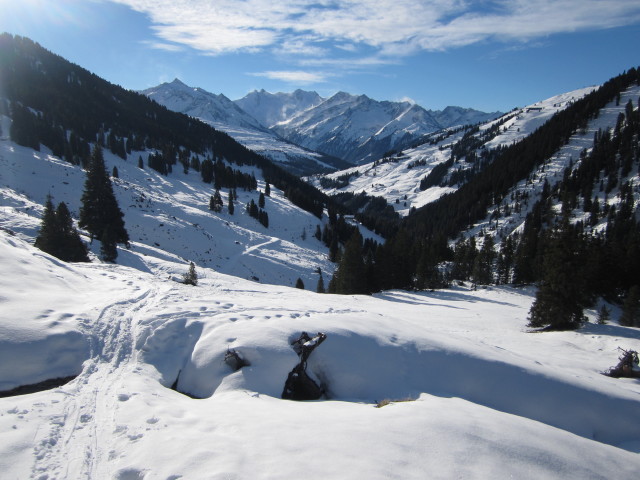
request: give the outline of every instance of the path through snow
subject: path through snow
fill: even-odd
[[[145,285],[144,287],[137,286],[133,289],[139,295],[117,301],[104,307],[96,320],[84,318],[79,325],[90,342],[90,358],[84,363],[82,372],[71,382],[57,390],[56,411],[49,414],[51,421],[42,424],[34,441],[35,462],[32,477],[41,480],[57,478],[112,478],[107,459],[114,454],[112,447],[114,435],[123,429],[114,422],[117,411],[122,403],[129,399],[129,394],[121,392],[121,380],[135,368],[135,363],[129,361],[135,356],[136,336],[134,332],[137,316],[149,303],[158,302],[159,295],[157,287]]]

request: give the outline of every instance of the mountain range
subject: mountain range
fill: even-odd
[[[348,167],[348,163],[337,158],[310,150],[294,144],[284,139],[268,128],[255,117],[248,113],[222,94],[213,94],[202,89],[189,87],[179,80],[168,82],[140,92],[172,111],[183,113],[200,120],[229,135],[248,148],[262,154],[286,168],[293,173],[300,175],[323,172],[329,172]]]
[[[311,478],[389,479],[454,478],[524,478],[575,479],[630,478],[640,469],[640,434],[636,424],[640,393],[638,379],[610,377],[619,356],[638,350],[640,319],[640,71],[632,69],[600,85],[563,93],[477,125],[460,125],[428,133],[369,162],[302,180],[213,126],[237,122],[237,128],[275,135],[267,126],[226,99],[176,83],[168,88],[174,105],[182,105],[206,115],[210,104],[224,107],[206,123],[158,104],[144,95],[118,87],[25,38],[0,34],[0,181],[0,287],[0,463],[7,478],[169,479],[186,478],[290,478],[303,472]],[[104,154],[104,179],[116,197],[131,241],[118,245],[115,262],[103,258],[101,242],[78,222],[97,151]],[[341,94],[325,100],[298,91],[300,110],[291,121],[321,108],[370,128],[365,111],[399,120],[389,128],[405,138],[402,129],[430,118],[418,109]],[[50,216],[48,200],[68,206],[65,216],[88,250],[89,262],[67,262],[33,245]],[[285,386],[300,378],[318,394],[313,401],[284,400]],[[279,119],[280,101],[291,116],[298,100],[265,95],[265,118]],[[534,324],[534,313],[547,304],[549,323],[570,314],[572,325]],[[192,264],[198,284],[183,282]],[[639,377],[636,363],[619,369]]]
[[[425,135],[444,128],[482,122],[498,117],[500,112],[488,113],[457,107],[448,107],[441,111],[430,111],[410,102],[375,101],[364,95],[356,95],[340,92],[326,99],[313,92],[298,90],[291,93],[270,93],[263,90],[253,92],[233,102],[226,97],[188,86],[177,80],[147,89],[141,93],[170,109],[199,119],[227,133],[246,146],[282,164],[291,171],[300,174],[320,173],[374,160],[391,150],[405,148]]]

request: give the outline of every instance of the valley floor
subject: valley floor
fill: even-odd
[[[600,373],[617,362],[617,347],[640,350],[640,334],[637,329],[590,323],[577,332],[530,333],[526,326],[533,291],[503,287],[474,291],[461,287],[442,291],[413,293],[394,291],[370,297],[322,295],[281,286],[263,285],[201,269],[197,288],[117,265],[62,264],[15,238],[0,232],[0,260],[13,274],[0,279],[3,319],[0,328],[0,381],[2,390],[56,376],[79,375],[66,385],[36,393],[0,399],[0,466],[3,478],[179,479],[292,478],[302,474],[308,478],[466,478],[626,478],[640,469],[640,381],[605,377]],[[307,371],[327,389],[327,399],[305,402],[280,400],[286,377],[298,360],[289,343],[303,331],[327,333],[327,340],[310,355]],[[234,349],[252,364],[234,373],[222,360],[228,348]],[[375,402],[392,401],[379,409]]]

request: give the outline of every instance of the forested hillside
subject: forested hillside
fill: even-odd
[[[581,310],[599,297],[621,302],[632,298],[633,308],[637,308],[640,237],[638,206],[640,195],[640,139],[640,75],[635,68],[611,80],[558,113],[530,135],[510,145],[487,148],[482,144],[467,146],[462,154],[455,149],[464,145],[462,141],[451,145],[451,162],[463,159],[478,166],[467,172],[458,189],[412,212],[404,220],[395,234],[375,252],[352,245],[345,252],[332,286],[338,291],[374,291],[395,288],[437,288],[458,280],[469,280],[478,285],[506,283],[538,283],[542,290],[560,292],[554,302],[574,305],[571,323],[579,323]],[[630,324],[640,323],[636,312]],[[341,281],[341,275],[350,277],[350,282]],[[538,326],[532,312],[532,325]]]
[[[53,154],[74,164],[88,165],[91,150],[90,144],[96,143],[125,159],[133,152],[151,148],[157,152],[152,168],[169,175],[174,168],[201,170],[205,181],[211,182],[213,178],[205,174],[218,162],[225,162],[226,166],[254,165],[260,168],[270,183],[281,189],[292,202],[319,217],[327,200],[325,196],[293,175],[284,171],[263,157],[245,148],[230,137],[195,119],[170,111],[142,95],[114,85],[48,51],[26,38],[4,34],[0,38],[0,83],[3,89],[0,95],[4,99],[0,106],[2,112],[12,118],[10,137],[18,144],[39,150],[41,144],[51,149]],[[220,187],[234,187],[239,174],[219,177]]]

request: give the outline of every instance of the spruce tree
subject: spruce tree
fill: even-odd
[[[48,195],[46,201],[39,232],[34,245],[41,250],[52,255],[57,257],[58,251],[58,244],[57,233],[58,229],[56,216],[51,195]]]
[[[260,192],[258,204],[259,208],[264,208],[265,206],[265,195],[261,192]]]
[[[602,304],[601,308],[598,310],[597,323],[602,325],[608,323],[610,319],[610,311],[605,304]]]
[[[625,326],[640,327],[640,286],[634,285],[629,291],[625,298],[623,305],[622,314],[620,318],[620,324]]]
[[[547,244],[543,265],[542,280],[529,313],[529,326],[535,328],[545,327],[550,330],[565,330],[578,328],[584,320],[583,310],[587,303],[584,293],[584,281],[581,269],[583,262],[579,252],[580,240],[565,218],[561,227],[553,229]]]
[[[117,243],[115,234],[112,227],[110,225],[106,225],[104,230],[100,238],[101,244],[100,255],[102,260],[106,262],[115,262],[118,255],[117,248]]]
[[[73,262],[89,262],[87,249],[73,225],[73,221],[66,203],[62,202],[58,206],[56,212],[56,222],[58,227],[60,238],[59,258],[66,261]]]
[[[493,262],[495,258],[494,244],[493,237],[487,235],[484,239],[484,244],[480,251],[477,255],[474,260],[472,271],[472,279],[475,284],[486,285],[493,283]]]
[[[68,209],[65,203],[62,201],[54,212],[51,196],[49,195],[45,204],[45,208],[39,233],[35,243],[36,247],[52,255],[61,260],[69,262],[88,262],[89,260],[86,247],[82,241],[77,231],[73,226],[73,222]]]
[[[183,283],[187,285],[197,286],[198,280],[197,272],[196,272],[194,263],[190,261],[189,270],[184,274],[183,279]]]
[[[110,236],[109,241],[129,245],[129,237],[124,225],[123,214],[118,205],[114,194],[112,185],[105,166],[102,150],[100,146],[96,145],[93,150],[90,163],[87,171],[84,189],[81,199],[82,205],[80,211],[79,225],[90,233],[92,241],[95,238],[102,241],[103,234],[108,230]]]
[[[233,216],[235,209],[233,198],[233,191],[231,190],[229,191],[228,200],[228,213]]]
[[[335,282],[335,293],[344,294],[363,294],[367,293],[367,284],[366,271],[362,253],[362,237],[358,230],[356,230],[347,242],[339,264],[334,276]]]
[[[324,282],[323,278],[322,273],[320,273],[316,289],[317,294],[318,293],[325,293],[325,289]]]
[[[220,193],[219,190],[215,189],[214,195],[210,196],[209,209],[217,213],[221,212],[222,209],[224,204]]]
[[[301,278],[296,279],[295,288],[302,289],[304,290],[305,287],[303,282]]]

